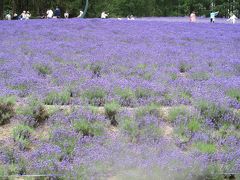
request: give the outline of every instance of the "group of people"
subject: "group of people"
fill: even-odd
[[[15,12],[13,16],[13,18],[10,13],[7,13],[5,17],[6,20],[12,20],[10,19],[17,20],[26,20],[30,19],[31,15],[29,11],[25,11],[25,9],[21,14],[19,17]],[[41,18],[45,18],[49,19],[54,18],[60,18],[61,16],[61,12],[60,8],[56,7],[54,13],[52,9],[48,9],[46,12]],[[219,11],[215,12],[211,12],[210,15],[210,22],[213,23],[215,22],[216,17],[219,13]],[[239,19],[232,13],[230,13],[230,18],[226,20],[229,21],[233,24],[235,24],[237,19]],[[197,17],[195,12],[193,11],[190,15],[190,22],[194,23],[197,21]],[[100,16],[102,19],[106,19],[109,15],[109,13],[107,13],[104,11],[103,11]],[[132,15],[126,17],[129,20],[135,20],[134,16]],[[69,18],[69,14],[67,10],[64,14],[64,18]],[[76,17],[80,18],[82,17],[84,13],[80,10],[79,16]],[[120,20],[121,20],[121,18],[117,18]]]
[[[219,14],[219,11],[215,12],[211,12],[210,15],[210,21],[211,23],[215,23],[216,16]],[[235,24],[237,19],[239,19],[232,13],[230,13],[230,18],[226,20],[228,21],[231,21],[232,24]],[[190,15],[190,22],[196,23],[195,22],[197,21],[197,17],[195,12],[193,11]]]
[[[60,18],[61,16],[61,11],[59,7],[56,7],[55,12],[54,10],[54,13],[52,9],[48,9],[46,12],[46,14],[45,14],[40,18],[45,18],[49,19],[54,18]]]
[[[20,15],[19,17],[18,14],[14,13],[13,18],[10,13],[7,13],[5,17],[6,20],[12,20],[10,19],[17,20],[26,20],[30,19],[31,15],[32,14],[28,11],[26,11],[24,10]]]
[[[106,19],[109,15],[109,13],[106,13],[104,10],[101,14],[101,17],[102,19]],[[128,18],[126,19],[131,20],[135,20],[134,16],[132,15],[126,17]],[[118,18],[118,20],[122,20],[122,18]]]

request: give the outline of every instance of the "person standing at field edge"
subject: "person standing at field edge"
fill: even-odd
[[[54,16],[56,16],[58,18],[62,17],[61,16],[61,11],[59,7],[56,7],[54,14]]]
[[[6,20],[11,20],[11,16],[10,13],[7,13],[5,17]]]
[[[215,17],[218,15],[219,11],[215,12],[211,12],[210,15],[210,22],[213,23],[215,22]]]
[[[14,20],[18,20],[19,18],[17,13],[14,13],[12,20],[13,19]]]
[[[190,22],[194,22],[195,24],[196,20],[196,15],[194,11],[190,14]]]
[[[233,25],[234,24],[235,24],[237,19],[238,19],[232,12],[231,15],[229,19],[226,21],[231,21]]]
[[[109,14],[107,12],[106,14],[104,10],[101,14],[101,18],[104,19],[106,19]]]
[[[20,20],[26,20],[26,11],[24,10],[20,16],[21,17]]]
[[[81,18],[84,12],[80,10],[80,14],[79,14],[78,18]]]
[[[47,15],[47,19],[49,19],[53,18],[53,14],[54,14],[52,10],[50,9],[48,9],[46,13]]]
[[[64,14],[64,18],[67,19],[69,18],[69,14],[67,10]]]
[[[26,20],[29,20],[31,16],[30,12],[28,11],[27,10],[26,16]]]

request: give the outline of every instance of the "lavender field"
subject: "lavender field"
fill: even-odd
[[[109,19],[105,20],[95,19],[82,19],[56,20],[5,21],[0,22],[0,160],[0,177],[23,175],[44,175],[58,179],[107,179],[111,180],[130,179],[240,179],[240,46],[240,26],[223,23],[191,23],[171,20],[157,21],[144,19],[133,21]]]

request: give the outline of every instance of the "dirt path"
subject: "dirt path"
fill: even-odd
[[[5,140],[10,137],[11,137],[13,128],[15,127],[15,124],[13,123],[8,123],[10,124],[6,124],[2,126],[0,126],[0,142]]]

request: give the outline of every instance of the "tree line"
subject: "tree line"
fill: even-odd
[[[110,14],[110,17],[125,17],[132,14],[132,15],[140,17],[153,16],[184,16],[189,15],[191,11],[195,11],[198,16],[208,16],[211,11],[219,11],[219,17],[228,17],[230,12],[234,12],[238,17],[240,10],[240,0],[89,0],[89,7],[86,16],[90,18],[95,17],[99,17],[102,11],[105,11]],[[70,16],[75,17],[79,15],[79,11],[84,9],[85,4],[85,0],[0,0],[0,18],[3,19],[4,15],[8,12],[12,14],[15,13],[20,14],[24,10],[29,10],[33,17],[38,17],[45,13],[48,8],[54,9],[57,5],[62,11],[62,13],[67,10],[70,14]]]

